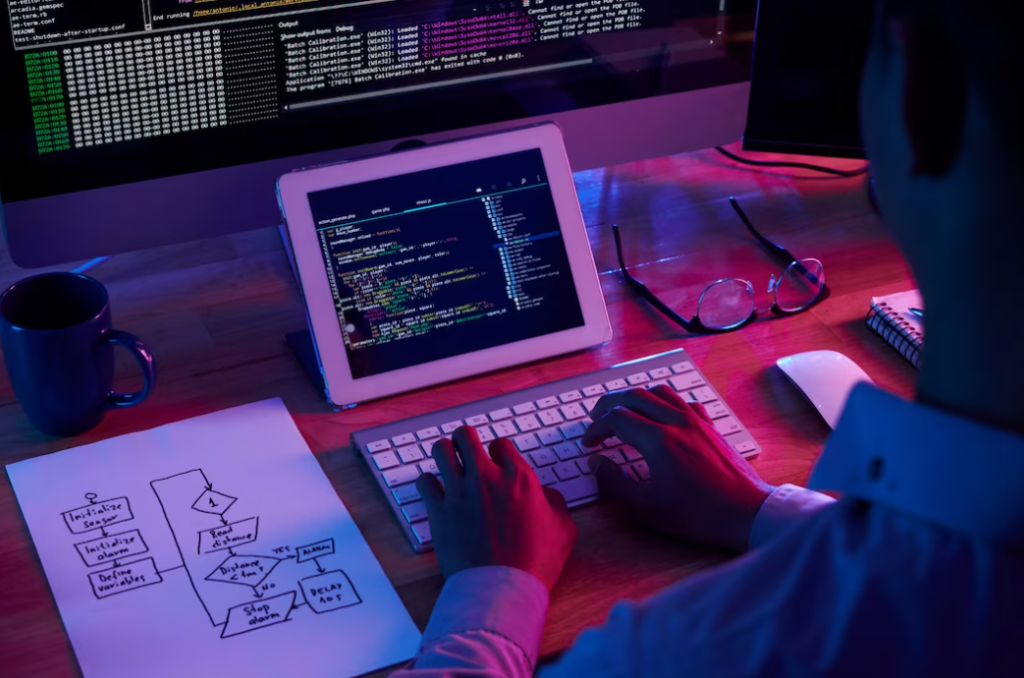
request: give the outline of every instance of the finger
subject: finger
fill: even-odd
[[[709,424],[713,423],[713,421],[704,405],[697,402],[686,403],[689,407],[696,415]]]
[[[645,453],[647,449],[660,446],[664,440],[663,424],[656,423],[631,410],[621,407],[617,407],[605,413],[601,420],[601,426],[606,428],[611,433],[607,437],[614,436]],[[583,445],[587,444],[585,439]]]
[[[509,439],[505,438],[499,438],[490,443],[489,452],[491,459],[498,467],[507,472],[512,472],[518,470],[531,472],[532,470],[527,462]]]
[[[625,408],[642,415],[652,421],[664,424],[674,424],[679,422],[682,417],[679,410],[671,406],[659,397],[642,388],[637,388],[624,391],[620,391],[605,395],[599,400],[594,409],[590,414],[591,418],[596,421],[610,410],[617,408]]]
[[[552,509],[557,513],[568,515],[569,511],[566,500],[563,494],[552,487],[543,487],[542,490]]]
[[[648,392],[662,400],[676,410],[684,410],[686,407],[686,401],[680,396],[670,387],[664,384],[660,384],[649,389]]]
[[[438,515],[443,504],[444,498],[444,491],[439,480],[433,474],[427,473],[418,477],[415,482],[418,491],[426,507],[429,517]]]
[[[453,434],[452,441],[462,460],[466,475],[477,475],[487,469],[491,464],[483,445],[480,441],[478,433],[474,427],[466,426],[461,426]]]
[[[638,507],[645,503],[646,497],[645,488],[635,481],[627,477],[621,468],[611,460],[600,455],[596,455],[588,459],[588,464],[594,473],[601,491],[605,497],[618,501],[632,508]]]
[[[444,483],[446,495],[459,491],[461,487],[461,482],[464,476],[464,471],[456,456],[452,441],[442,438],[435,442],[432,449],[432,455],[437,465]]]

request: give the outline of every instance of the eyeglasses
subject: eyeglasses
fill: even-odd
[[[737,278],[722,279],[710,284],[700,296],[695,316],[688,321],[664,303],[641,282],[630,274],[624,261],[619,227],[612,225],[621,273],[628,283],[659,311],[688,331],[694,333],[723,333],[739,329],[755,321],[758,316],[753,283]],[[730,204],[751,234],[786,268],[778,278],[773,273],[768,284],[768,293],[774,295],[770,312],[779,316],[792,315],[806,310],[829,295],[822,263],[814,258],[798,259],[783,247],[771,241],[758,232],[734,198],[729,197]]]

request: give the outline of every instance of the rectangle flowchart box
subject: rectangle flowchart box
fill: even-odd
[[[133,517],[127,497],[119,497],[100,501],[95,501],[85,506],[63,512],[62,516],[70,531],[75,534],[79,534],[93,530],[100,529],[118,523],[133,519]]]
[[[199,538],[198,553],[210,553],[229,549],[256,541],[258,530],[258,517],[252,517],[246,519],[230,523],[226,525],[199,531]]]
[[[109,596],[134,590],[159,583],[163,581],[162,577],[157,570],[154,559],[150,557],[128,563],[118,565],[108,570],[90,573],[88,576],[96,597],[101,599]]]
[[[297,562],[302,562],[311,560],[317,557],[331,555],[335,553],[334,538],[329,538],[309,545],[297,547]]]
[[[86,565],[90,567],[149,552],[148,548],[143,539],[139,530],[136,529],[93,539],[75,544],[75,546]]]
[[[312,610],[318,614],[356,605],[362,601],[345,572],[341,570],[334,570],[304,578],[298,582],[305,600]]]
[[[228,617],[221,638],[233,636],[287,621],[294,604],[296,592],[291,591],[277,596],[255,600],[249,603],[232,607],[228,611]]]

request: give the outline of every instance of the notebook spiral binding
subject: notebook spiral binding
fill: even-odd
[[[883,302],[877,305],[873,303],[866,318],[866,325],[879,335],[915,367],[919,369],[923,345],[923,336],[889,305]]]

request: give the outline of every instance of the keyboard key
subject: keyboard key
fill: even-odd
[[[389,488],[415,481],[421,473],[417,466],[412,466],[405,466],[391,469],[383,472],[384,479]]]
[[[536,406],[531,402],[520,404],[513,407],[514,414],[518,415],[523,415],[531,413],[538,411],[537,410]]]
[[[390,442],[386,439],[372,442],[367,444],[366,448],[369,453],[374,453],[384,451],[390,448]]]
[[[557,397],[553,396],[549,397],[545,397],[535,402],[538,408],[543,409],[557,407],[560,403]]]
[[[576,443],[578,447],[583,454],[590,454],[597,451],[601,450],[603,448],[599,445],[595,446],[586,446],[582,444],[582,439],[577,439]]]
[[[603,443],[605,448],[610,448],[617,447],[623,445],[623,441],[618,438],[613,436],[613,437],[606,439]]]
[[[569,391],[558,395],[561,403],[570,403],[582,400],[583,396],[579,391]]]
[[[466,425],[475,427],[482,426],[488,424],[490,420],[488,419],[486,415],[474,415],[466,419]]]
[[[446,423],[442,425],[441,429],[444,434],[450,434],[454,433],[457,429],[463,425],[462,421],[457,420],[452,422]]]
[[[520,452],[527,452],[541,447],[536,435],[532,433],[528,433],[514,438],[513,441]]]
[[[534,470],[542,486],[549,486],[555,484],[558,479],[550,467],[542,467]]]
[[[583,424],[579,422],[574,422],[566,424],[559,427],[559,430],[565,438],[569,440],[581,437],[585,431]]]
[[[394,452],[388,451],[389,452],[378,453],[372,457],[377,469],[381,471],[398,466],[402,463]]]
[[[555,465],[553,469],[558,479],[564,481],[579,477],[581,475],[575,464],[571,462],[566,462]]]
[[[663,380],[652,381],[645,386],[648,390],[652,389],[657,386],[662,385],[667,385],[669,384],[668,380],[661,379]]]
[[[416,436],[421,440],[428,440],[433,438],[437,438],[441,436],[441,431],[435,426],[417,431]]]
[[[404,485],[392,490],[393,495],[397,504],[401,505],[422,499],[415,485]]]
[[[402,511],[408,523],[413,523],[418,521],[427,519],[427,511],[424,502],[416,502],[402,507]]]
[[[643,459],[643,457],[636,448],[628,445],[624,445],[620,450],[622,454],[623,454],[627,461],[634,461]]]
[[[484,425],[476,428],[480,441],[485,444],[495,439],[495,436],[491,430],[490,426]]]
[[[605,388],[609,391],[613,391],[625,389],[629,387],[629,384],[623,379],[614,379],[604,384]]]
[[[733,445],[734,449],[741,454],[751,452],[757,449],[757,445],[752,441],[749,440],[734,444]]]
[[[553,446],[552,448],[559,460],[566,461],[578,457],[580,453],[578,447],[572,443],[560,443]]]
[[[651,478],[649,467],[646,461],[640,461],[632,465],[632,469],[636,474],[640,481],[647,481]]]
[[[647,373],[642,372],[627,376],[627,380],[630,385],[635,386],[647,383],[651,380]]]
[[[583,408],[580,403],[570,403],[559,408],[562,415],[566,420],[570,420],[579,419],[585,417],[587,413]]]
[[[687,391],[700,386],[704,386],[706,382],[700,374],[696,372],[690,372],[670,378],[670,382],[676,391]]]
[[[590,385],[582,389],[584,396],[589,397],[594,397],[602,395],[606,393],[606,389],[600,384]]]
[[[552,450],[546,448],[542,448],[539,450],[531,452],[528,455],[533,462],[534,467],[540,467],[554,464],[557,460]]]
[[[588,459],[586,458],[579,458],[575,462],[582,475],[590,475],[592,472],[589,466]]]
[[[412,524],[411,528],[417,540],[421,544],[426,544],[432,542],[430,529],[428,520]]]
[[[672,376],[672,370],[668,367],[661,367],[650,370],[650,374],[651,378],[655,380],[666,379]]]
[[[408,445],[412,444],[416,442],[415,436],[411,433],[406,433],[392,438],[392,443],[397,447]]]
[[[671,366],[672,372],[676,374],[680,374],[691,371],[695,370],[695,367],[692,362],[686,361],[675,364]]]
[[[729,416],[724,418],[718,419],[713,422],[718,431],[724,436],[742,431],[742,428],[737,420],[733,417]]]
[[[513,416],[511,409],[507,408],[500,408],[489,413],[490,420],[497,422],[506,419],[512,418]]]
[[[702,387],[690,391],[691,394],[696,401],[705,404],[718,399],[714,392],[709,387]]]
[[[397,452],[399,457],[404,464],[409,464],[423,459],[424,457],[419,445],[412,445],[398,448]]]
[[[601,398],[588,398],[583,401],[583,407],[586,409],[587,413],[591,413],[593,411],[600,399]]]
[[[440,474],[437,464],[433,459],[431,459],[418,463],[421,473],[425,474],[429,474],[438,475]]]
[[[563,418],[557,409],[548,409],[537,413],[542,423],[546,426],[554,426],[563,422]]]
[[[621,465],[625,463],[625,459],[622,454],[622,453],[617,450],[605,450],[600,452],[601,455],[606,457],[610,459],[617,464]]]
[[[542,445],[549,446],[562,442],[564,439],[561,433],[557,429],[551,428],[553,429],[543,429],[538,432],[537,433]]]
[[[729,415],[730,413],[725,404],[720,401],[715,401],[707,404],[705,408],[709,416],[713,419],[718,419]]]
[[[554,488],[562,493],[567,502],[573,502],[598,495],[598,487],[596,479],[591,475],[583,475],[583,476],[556,484]]]
[[[581,420],[581,422],[585,428],[589,428],[594,423],[592,419],[588,416]]]
[[[496,437],[508,437],[517,435],[519,432],[515,425],[509,421],[500,421],[492,425],[492,428]]]
[[[516,418],[515,423],[519,430],[524,433],[540,429],[542,426],[535,415],[531,414],[527,414],[527,415]]]

